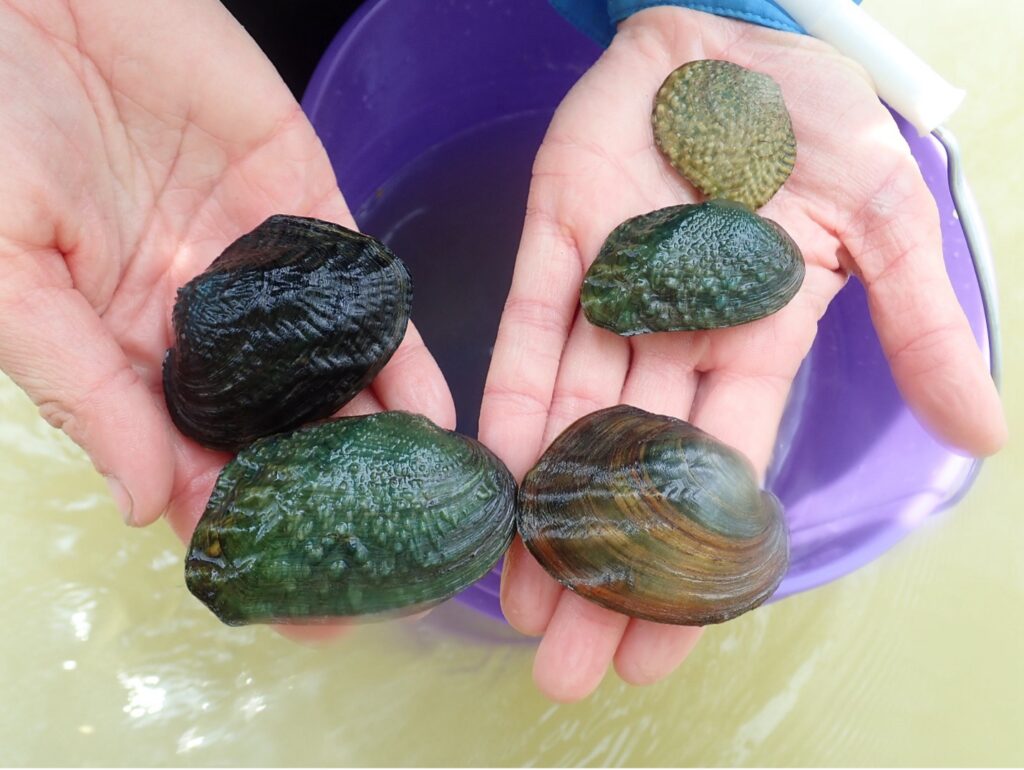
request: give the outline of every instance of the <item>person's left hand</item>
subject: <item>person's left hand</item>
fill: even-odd
[[[569,93],[556,113],[536,159],[525,224],[513,281],[499,330],[481,412],[480,436],[521,479],[543,450],[570,423],[588,413],[620,402],[687,420],[746,454],[761,474],[766,470],[791,382],[814,339],[818,321],[851,272],[866,284],[872,318],[900,390],[919,416],[940,438],[973,454],[990,454],[1004,442],[1006,430],[997,393],[944,270],[936,207],[905,142],[862,71],[823,42],[672,6],[642,10],[621,24],[612,45]],[[780,192],[759,213],[783,225],[803,251],[807,276],[796,298],[777,314],[746,325],[713,331],[647,334],[627,339],[591,325],[578,309],[582,277],[610,231],[627,218],[670,205],[697,201],[696,193],[655,149],[649,115],[654,94],[672,69],[696,59],[726,59],[772,76],[780,84],[793,120],[798,145],[796,168]],[[536,684],[551,698],[569,702],[595,689],[612,660],[623,679],[634,684],[654,683],[672,671],[695,645],[701,630],[635,620],[592,604],[556,583],[517,540],[506,558],[501,603],[510,624],[526,634],[543,635],[533,668]]]

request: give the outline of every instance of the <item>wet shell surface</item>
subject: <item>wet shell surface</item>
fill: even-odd
[[[793,170],[796,159],[796,143],[790,116],[777,83],[768,76],[726,61],[699,60],[682,65],[670,74],[657,92],[652,115],[655,143],[672,165],[696,187],[709,197],[736,200],[756,209],[768,201],[779,189]]]
[[[613,230],[586,274],[581,291],[581,304],[589,322],[627,337],[648,332],[722,328],[747,323],[777,312],[795,296],[804,279],[805,265],[800,249],[780,226],[736,202],[719,200],[669,207],[629,219]]]
[[[515,482],[506,467],[479,442],[440,428],[422,416],[401,412],[386,412],[368,416],[339,419],[256,441],[225,466],[193,535],[185,566],[187,588],[229,625],[277,621],[312,622],[329,617],[383,616],[419,611],[448,598],[486,574],[508,547],[514,534]]]
[[[411,280],[404,264],[376,239],[329,222],[278,214],[231,244],[206,270],[179,290],[173,313],[175,340],[164,361],[164,390],[171,417],[182,433],[209,447],[234,451],[254,440],[330,415],[370,383],[401,343],[408,322],[412,296]]]
[[[553,577],[578,594],[616,612],[661,623],[702,625],[726,621],[760,605],[776,590],[788,566],[788,535],[778,499],[759,489],[753,467],[741,454],[688,423],[626,406],[618,406],[592,413],[573,424],[558,436],[521,484],[518,528],[527,548]]]

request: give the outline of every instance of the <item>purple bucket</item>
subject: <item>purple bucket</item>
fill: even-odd
[[[370,0],[344,26],[322,58],[302,102],[331,159],[342,190],[360,227],[385,241],[408,265],[416,284],[413,318],[447,377],[457,404],[460,430],[474,434],[490,352],[513,269],[534,155],[552,114],[562,97],[602,51],[541,0],[439,0],[429,3]],[[979,464],[945,449],[924,431],[898,394],[871,324],[862,287],[853,279],[828,308],[813,347],[796,380],[779,436],[767,484],[784,503],[791,534],[791,566],[774,599],[822,585],[868,563],[900,540],[923,519],[958,500],[974,478]],[[996,350],[990,261],[972,203],[956,177],[955,156],[935,136],[922,138],[896,117],[941,210],[946,267],[982,351]],[[456,598],[490,616],[500,618],[497,569]]]

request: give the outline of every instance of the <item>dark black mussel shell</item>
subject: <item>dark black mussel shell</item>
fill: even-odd
[[[234,451],[256,439],[329,416],[368,385],[391,357],[404,336],[409,317],[412,295],[411,279],[403,263],[377,239],[332,223],[294,216],[275,215],[228,246],[209,268],[179,290],[173,313],[174,343],[164,360],[164,390],[171,417],[181,432],[208,447]]]

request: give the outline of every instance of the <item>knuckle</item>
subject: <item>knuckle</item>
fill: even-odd
[[[39,413],[48,424],[62,431],[81,446],[86,438],[91,420],[91,416],[96,409],[98,402],[109,399],[112,394],[125,392],[137,386],[141,381],[140,375],[130,366],[126,364],[105,372],[84,388],[74,392],[45,394],[37,403]]]
[[[71,438],[75,439],[74,432],[75,420],[72,412],[60,401],[56,399],[44,399],[38,402],[38,410],[41,417],[51,426],[68,434]]]
[[[565,277],[565,282],[571,285],[582,279],[584,268],[582,254],[572,224],[557,217],[550,212],[548,206],[540,205],[534,200],[541,194],[534,190],[528,203],[524,220],[524,232],[542,233],[545,239],[554,244],[555,248],[548,249],[545,259]],[[554,171],[546,172],[535,170],[534,174],[535,180],[541,179],[550,180],[558,175]]]
[[[553,399],[550,410],[551,416],[555,422],[563,422],[567,424],[576,420],[583,416],[604,408],[608,405],[604,399],[584,391],[560,394]]]
[[[937,260],[941,255],[937,207],[912,160],[903,157],[882,174],[872,186],[863,204],[855,210],[847,225],[859,270],[868,285],[888,279],[916,257],[933,254]]]
[[[561,310],[553,303],[544,299],[540,299],[517,297],[511,297],[507,301],[504,310],[507,321],[515,325],[526,327],[532,331],[545,335],[565,337],[568,333],[568,323]]]
[[[485,387],[483,397],[492,406],[497,405],[502,413],[515,416],[540,416],[547,415],[549,404],[537,394],[525,389],[514,388],[498,385],[490,384]]]
[[[902,365],[917,369],[922,374],[942,367],[947,361],[946,353],[952,342],[961,331],[960,324],[948,322],[933,327],[915,336],[910,337],[894,349],[890,356],[894,362],[898,361]]]

